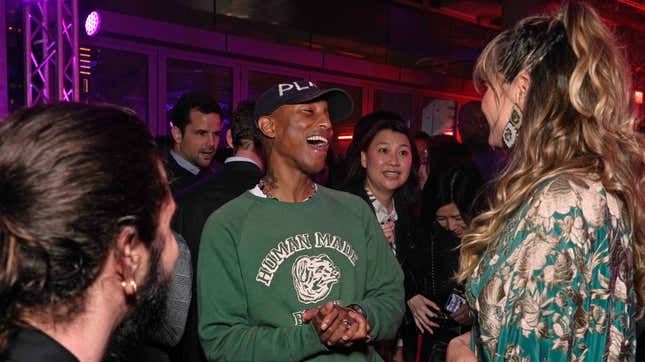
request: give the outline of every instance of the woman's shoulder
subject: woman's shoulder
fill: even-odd
[[[547,180],[539,187],[531,202],[539,216],[548,217],[555,214],[567,214],[573,212],[581,212],[585,219],[595,224],[607,216],[607,211],[617,217],[621,217],[623,205],[617,196],[607,190],[598,176],[566,173],[558,175]]]

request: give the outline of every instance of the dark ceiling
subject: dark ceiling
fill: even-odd
[[[383,63],[424,69],[465,79],[470,78],[473,64],[482,48],[501,29],[529,14],[557,8],[559,1],[547,0],[336,0],[315,1],[295,0],[169,0],[160,2],[155,0],[80,0],[81,16],[93,8],[97,8],[257,38],[275,42],[313,48]],[[645,41],[645,0],[588,0],[617,32],[624,44],[634,70],[635,81],[642,89],[644,85]]]

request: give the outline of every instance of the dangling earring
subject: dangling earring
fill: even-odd
[[[136,283],[132,278],[129,283],[125,283],[127,282],[123,280],[121,284],[125,291],[127,286],[129,284],[132,289],[134,295],[135,294],[137,293],[137,285]],[[126,293],[127,295],[127,290]]]
[[[513,147],[517,139],[519,129],[520,129],[522,122],[523,115],[519,107],[515,104],[513,104],[509,121],[507,123],[503,131],[502,139],[505,144],[509,149]]]

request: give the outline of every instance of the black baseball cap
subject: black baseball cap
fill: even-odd
[[[299,81],[283,82],[273,85],[263,93],[256,101],[256,106],[255,110],[256,118],[270,114],[281,106],[287,104],[297,104],[308,103],[322,98],[328,102],[328,108],[331,121],[335,122],[343,120],[350,116],[353,110],[353,101],[347,92],[339,88],[331,88],[322,90],[316,86],[313,82],[304,80]]]

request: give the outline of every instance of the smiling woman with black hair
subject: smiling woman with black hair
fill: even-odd
[[[341,189],[359,196],[365,200],[377,215],[377,217],[392,248],[396,249],[398,236],[398,243],[403,243],[404,235],[408,232],[399,226],[405,223],[409,223],[410,219],[397,223],[398,214],[407,214],[408,210],[418,195],[418,179],[417,174],[419,159],[407,126],[401,117],[397,113],[381,111],[369,114],[359,120],[347,158],[347,176]]]
[[[413,207],[418,193],[418,178],[419,160],[413,140],[403,119],[397,113],[381,111],[365,115],[356,126],[352,143],[348,152],[346,180],[342,189],[362,198],[373,211],[392,250],[402,264],[407,254],[407,246],[413,243],[414,235]],[[378,351],[385,360],[391,359],[396,352],[402,358],[402,350],[386,341]]]

